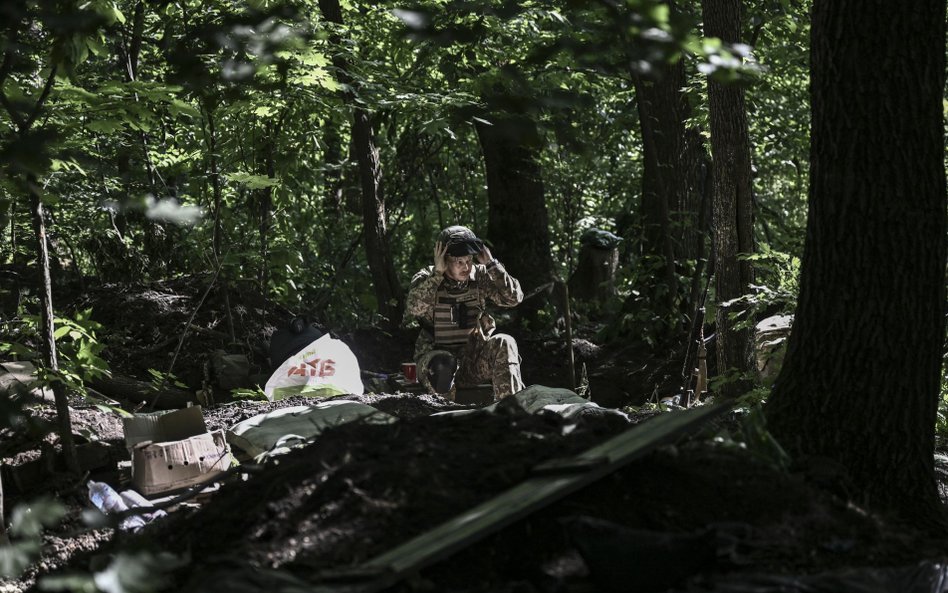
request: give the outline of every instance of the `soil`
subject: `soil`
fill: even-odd
[[[18,581],[0,581],[0,591],[20,591],[45,575],[94,570],[117,553],[171,552],[179,561],[162,578],[153,574],[141,578],[164,591],[277,590],[277,573],[315,584],[330,570],[355,566],[520,483],[539,462],[578,453],[658,413],[631,408],[674,382],[674,357],[636,357],[630,345],[599,345],[589,332],[573,343],[576,360],[587,365],[593,398],[624,405],[631,421],[604,415],[568,421],[554,414],[529,415],[508,399],[494,412],[455,417],[431,416],[436,412],[468,408],[435,396],[393,392],[342,397],[371,405],[400,419],[392,425],[353,423],[329,429],[314,443],[260,465],[241,466],[214,494],[193,505],[182,505],[138,534],[84,527],[80,512],[88,506],[84,480],[98,478],[119,487],[127,475],[117,468],[125,453],[120,417],[82,400],[72,400],[73,431],[82,443],[94,440],[109,451],[113,461],[78,480],[54,468],[34,488],[12,489],[5,475],[7,517],[15,504],[47,493],[67,505],[66,519],[44,536],[43,558]],[[538,592],[717,590],[720,583],[745,583],[744,591],[799,590],[748,587],[754,575],[812,574],[849,567],[907,566],[946,555],[945,544],[819,489],[738,440],[741,416],[733,415],[649,455],[393,586],[395,591]],[[109,287],[78,297],[77,306],[94,305],[108,349],[105,354],[114,372],[146,379],[148,358],[169,361],[203,291],[194,280],[148,286]],[[205,357],[216,347],[243,354],[266,370],[266,338],[288,315],[237,291],[229,297],[242,338],[238,343],[216,334],[224,322],[220,304],[209,297],[191,323],[207,330],[190,333],[175,365],[192,390],[203,386]],[[372,328],[340,334],[368,370],[389,375],[410,358],[414,331],[384,332]],[[41,400],[27,410],[35,429],[4,430],[0,458],[12,469],[48,458],[58,439],[53,434],[43,435],[42,424],[54,421],[53,406]],[[568,372],[561,338],[514,332],[521,346],[526,382],[565,386]],[[207,429],[225,428],[259,413],[312,400],[295,398],[279,402],[233,401],[204,410]]]

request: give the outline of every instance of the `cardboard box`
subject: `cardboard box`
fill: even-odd
[[[132,482],[138,492],[145,495],[155,494],[183,488],[206,481],[228,469],[231,464],[231,453],[222,429],[208,434],[200,405],[179,410],[138,415],[123,419],[125,438],[132,460]]]
[[[159,442],[177,441],[207,432],[200,406],[193,406],[178,410],[152,413],[137,414],[129,418],[123,418],[123,428],[127,447],[130,451],[138,444],[146,441]]]
[[[211,433],[204,433],[180,440],[160,443],[144,442],[137,445],[132,451],[132,481],[135,488],[140,494],[149,495],[180,489],[209,480],[227,470],[231,464],[231,453],[222,429]]]

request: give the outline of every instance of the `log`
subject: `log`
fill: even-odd
[[[115,376],[110,378],[102,377],[94,379],[90,384],[93,388],[109,397],[134,403],[142,403],[155,409],[175,409],[187,407],[189,402],[197,403],[195,394],[182,390],[171,388],[165,388],[158,390],[150,383],[127,377]]]

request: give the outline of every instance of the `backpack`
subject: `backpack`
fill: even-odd
[[[284,327],[279,329],[273,333],[270,339],[269,356],[272,370],[278,368],[289,358],[300,351],[309,344],[323,336],[323,332],[310,323],[305,316],[296,316]]]

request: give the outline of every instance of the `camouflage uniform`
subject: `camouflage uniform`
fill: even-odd
[[[416,343],[415,358],[418,370],[418,378],[431,392],[435,392],[427,372],[431,359],[438,354],[450,354],[456,358],[458,366],[455,376],[455,384],[462,387],[473,386],[488,380],[492,382],[495,401],[524,389],[520,371],[520,358],[516,342],[512,336],[495,333],[495,321],[486,311],[487,300],[503,307],[514,307],[522,301],[523,295],[519,282],[507,273],[503,266],[496,260],[487,265],[475,264],[469,281],[460,282],[435,274],[432,266],[422,269],[413,277],[406,304],[407,314],[417,318],[422,328]],[[455,301],[454,296],[465,303],[460,316],[465,320],[446,331],[436,331],[436,316],[439,328],[445,328],[442,315],[445,301]]]

